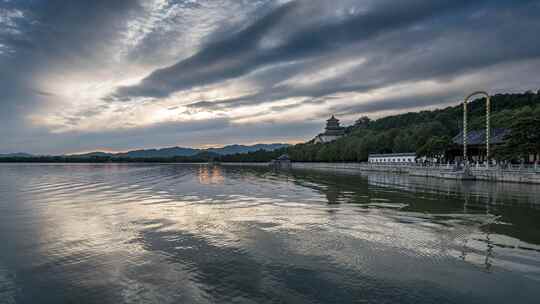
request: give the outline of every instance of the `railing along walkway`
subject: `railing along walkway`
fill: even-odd
[[[462,171],[464,168],[464,164],[421,163],[354,163],[350,162],[318,163],[300,163],[294,162],[293,167],[301,168],[304,167],[316,166],[322,168],[346,170],[365,170],[388,171],[429,170],[434,170],[452,172]],[[496,171],[522,173],[540,173],[540,165],[536,164],[524,164],[520,165],[510,164],[507,165],[493,164],[488,165],[487,164],[469,164],[469,169],[473,171]]]

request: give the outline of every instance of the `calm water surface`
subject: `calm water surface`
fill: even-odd
[[[513,184],[469,183],[388,175],[342,176],[309,172],[276,173],[268,170],[200,165],[130,165],[113,164],[41,165],[0,165],[0,303],[540,303],[540,186]]]

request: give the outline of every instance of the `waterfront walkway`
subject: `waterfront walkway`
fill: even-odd
[[[343,162],[328,163],[326,162],[292,162],[291,169],[317,170],[322,171],[348,173],[350,174],[374,171],[398,174],[408,174],[414,176],[420,176],[459,180],[479,180],[499,182],[511,182],[540,184],[540,166],[536,165],[511,165],[505,166],[476,164],[470,165],[468,170],[456,165],[450,164],[432,164],[410,163],[379,164],[365,163]],[[264,166],[269,166],[269,163],[223,163],[223,165]]]

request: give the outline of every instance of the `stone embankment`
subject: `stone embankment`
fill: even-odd
[[[386,165],[362,163],[327,163],[305,162],[292,162],[292,169],[314,170],[341,173],[356,174],[371,172],[381,172],[399,174],[407,174],[413,176],[419,176],[459,180],[476,180],[500,182],[510,182],[540,184],[540,166],[536,167],[522,167],[516,166],[508,168],[504,168],[493,166],[488,167],[478,166],[471,166],[469,170],[465,170],[449,165],[435,165],[425,166],[418,164],[411,165],[399,164]],[[235,166],[252,166],[267,167],[270,163],[222,163],[222,165]]]

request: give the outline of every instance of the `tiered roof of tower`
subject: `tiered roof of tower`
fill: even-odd
[[[344,128],[340,126],[339,120],[335,118],[334,114],[327,120],[327,124],[325,130],[325,135],[333,135],[340,136],[344,134]]]

